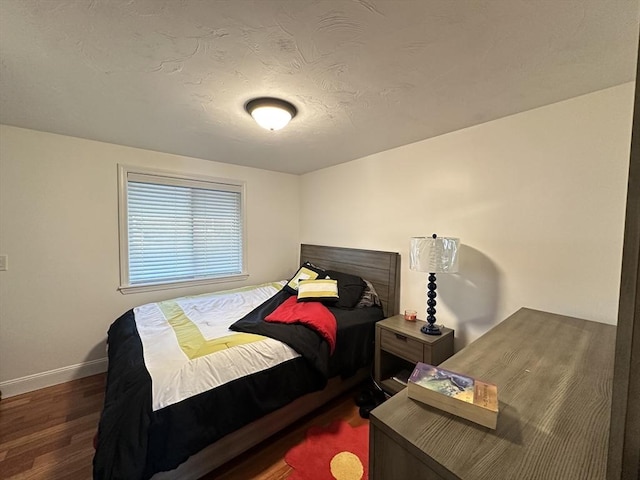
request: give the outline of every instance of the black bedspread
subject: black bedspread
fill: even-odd
[[[292,295],[283,289],[279,292],[241,319],[230,326],[230,330],[261,335],[273,338],[289,345],[299,353],[326,379],[329,375],[329,344],[313,330],[301,324],[288,324],[267,322],[263,319]]]
[[[244,326],[257,333],[275,338],[289,344],[302,355],[270,369],[241,378],[159,410],[152,412],[151,379],[144,363],[142,344],[136,328],[133,310],[128,311],[113,323],[108,332],[109,364],[104,407],[99,426],[96,452],[94,458],[94,479],[148,479],[156,472],[174,469],[191,455],[233,431],[289,403],[300,396],[323,388],[329,376],[340,374],[345,377],[371,362],[373,351],[374,323],[383,317],[381,309],[374,307],[348,311],[331,308],[338,323],[336,352],[330,358],[328,345],[315,332],[301,325],[286,325],[264,322],[262,318],[272,311],[290,295],[285,292],[280,292],[235,324],[240,331]]]
[[[384,317],[380,307],[373,307],[354,309],[345,309],[327,306],[336,319],[337,324],[336,349],[333,355],[329,355],[329,344],[311,329],[301,324],[284,324],[264,321],[265,317],[292,295],[282,290],[246,316],[230,326],[230,330],[267,336],[281,341],[291,346],[299,353],[318,371],[326,378],[341,375],[345,378],[355,373],[359,368],[370,363],[373,356],[375,337],[374,323]]]

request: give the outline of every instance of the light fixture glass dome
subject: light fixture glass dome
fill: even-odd
[[[260,126],[268,130],[279,130],[286,126],[292,118],[296,115],[297,111],[295,107],[290,103],[280,99],[263,97],[249,101],[244,108],[254,119]]]

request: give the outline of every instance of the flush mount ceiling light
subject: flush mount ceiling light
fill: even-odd
[[[288,102],[280,99],[267,97],[261,97],[249,101],[245,106],[246,110],[260,126],[268,130],[279,130],[286,126],[289,122],[297,113],[295,106]]]

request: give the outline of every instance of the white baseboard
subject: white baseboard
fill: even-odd
[[[107,371],[108,359],[104,358],[52,370],[19,378],[3,382],[0,382],[0,390],[2,393],[2,398],[7,398],[36,390],[92,375]]]

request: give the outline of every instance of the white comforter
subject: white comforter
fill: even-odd
[[[278,292],[286,282],[282,281],[209,294],[179,298],[163,302],[147,304],[134,309],[135,321],[143,347],[145,365],[152,379],[152,407],[155,411],[246,375],[264,370],[299,356],[297,352],[282,342],[267,337],[230,331],[228,327]]]

